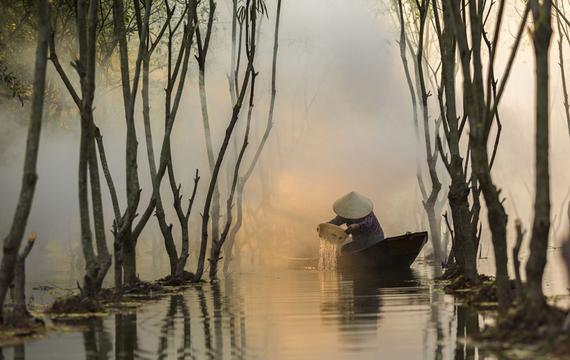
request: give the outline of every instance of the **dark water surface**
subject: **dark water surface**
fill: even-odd
[[[478,331],[486,320],[484,316],[461,307],[452,296],[446,295],[433,285],[432,267],[419,263],[410,271],[370,276],[343,275],[332,272],[321,272],[310,270],[285,270],[262,273],[233,275],[217,284],[206,284],[150,303],[131,314],[114,314],[102,319],[95,319],[81,332],[55,334],[44,339],[2,349],[3,359],[328,359],[496,359],[472,347],[463,345],[460,338]]]

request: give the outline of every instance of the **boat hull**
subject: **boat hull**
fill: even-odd
[[[343,246],[339,260],[339,265],[341,269],[375,269],[398,268],[409,268],[416,258],[427,241],[428,237],[427,232],[418,232],[416,233],[409,233],[399,236],[387,238],[379,242],[367,247],[353,251],[348,244]]]

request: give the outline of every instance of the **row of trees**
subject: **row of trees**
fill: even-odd
[[[21,193],[11,230],[5,240],[0,277],[0,308],[3,308],[7,290],[13,282],[15,270],[32,247],[19,254],[32,202],[37,175],[36,170],[48,60],[52,65],[80,115],[80,138],[78,172],[78,192],[82,250],[85,261],[84,279],[80,287],[83,297],[96,297],[110,268],[114,267],[114,284],[117,291],[138,283],[136,255],[137,242],[151,217],[155,213],[170,262],[169,281],[201,281],[205,269],[206,253],[210,248],[209,277],[215,279],[224,244],[228,238],[232,246],[241,223],[244,186],[254,169],[271,132],[276,95],[276,71],[281,0],[276,2],[270,106],[266,129],[244,173],[242,169],[249,141],[255,95],[257,49],[260,17],[270,15],[263,0],[232,0],[232,49],[230,85],[232,110],[220,147],[216,152],[212,138],[206,93],[206,60],[214,25],[216,2],[161,0],[76,0],[73,15],[75,30],[67,33],[59,23],[69,4],[65,2],[51,3],[41,0],[36,10],[38,27],[36,63],[31,118]],[[195,171],[194,185],[188,197],[188,205],[183,205],[184,194],[175,174],[171,143],[171,135],[178,116],[182,98],[188,95],[191,58],[197,60],[199,92],[210,171],[202,214],[202,225],[199,254],[195,273],[185,271],[190,252],[190,236],[189,223],[200,182],[199,170]],[[94,103],[98,94],[97,86],[112,76],[101,70],[109,67],[110,58],[117,58],[126,132],[124,141],[125,193],[120,194],[106,156],[103,133],[98,129]],[[227,193],[225,221],[220,231],[220,175],[232,140],[242,144],[237,151],[230,176],[231,181]],[[137,124],[142,119],[151,186],[147,204],[143,202],[139,170]],[[164,119],[153,119],[150,92],[150,74],[153,67],[164,72]],[[113,252],[107,247],[103,200],[105,184],[108,190],[113,210]],[[167,214],[163,180],[167,176],[174,210],[180,226],[181,239],[176,241]],[[70,37],[75,41],[75,57],[68,68],[58,57],[59,44]],[[163,121],[164,127],[158,159],[154,152],[152,121]],[[246,120],[244,136],[238,141],[236,127],[242,118]],[[237,223],[233,219],[235,192],[238,196]],[[246,100],[249,108],[245,116],[241,110]],[[137,99],[142,99],[142,107],[137,104]],[[159,51],[167,55],[158,57]],[[33,244],[34,236],[27,244]]]
[[[507,1],[419,0],[411,1],[397,0],[395,4],[400,26],[400,53],[413,105],[414,120],[418,134],[417,106],[422,114],[428,167],[432,186],[431,193],[427,193],[421,179],[420,170],[418,176],[428,219],[434,216],[434,200],[441,189],[437,173],[437,163],[439,159],[451,181],[447,198],[452,219],[445,218],[452,235],[452,244],[447,263],[450,276],[463,276],[472,284],[478,283],[477,252],[481,236],[481,195],[484,201],[494,251],[499,308],[503,314],[516,297],[533,309],[542,310],[548,307],[541,287],[546,264],[550,225],[549,124],[549,52],[554,18],[558,26],[560,65],[564,91],[564,108],[568,116],[568,100],[562,42],[568,39],[568,22],[561,7],[549,0],[530,0],[522,4],[524,8],[510,49],[506,49],[507,61],[503,68],[497,69],[497,55],[503,43],[503,25],[507,13],[516,11]],[[535,65],[535,183],[534,216],[530,241],[530,256],[526,265],[527,282],[517,294],[512,291],[508,274],[507,219],[503,197],[492,173],[502,128],[499,109],[518,50],[527,25],[534,51]],[[435,255],[439,256],[438,239],[439,224],[429,220]],[[432,94],[427,85],[428,80],[436,96],[434,100],[436,110],[431,110],[429,98]],[[414,77],[408,63],[408,54],[413,56]],[[523,229],[519,228],[519,248]]]

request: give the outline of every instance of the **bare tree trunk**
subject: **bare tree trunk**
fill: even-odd
[[[436,215],[435,211],[437,201],[441,187],[436,168],[437,164],[437,157],[438,153],[435,147],[432,150],[429,121],[428,94],[426,87],[423,68],[424,60],[424,45],[425,27],[427,19],[429,7],[429,0],[422,0],[418,5],[420,20],[419,37],[417,53],[417,71],[419,86],[418,90],[421,100],[421,106],[423,118],[424,138],[426,150],[426,159],[432,187],[428,197],[424,200],[423,204],[428,217],[428,223],[430,227],[430,236],[434,251],[434,258],[438,264],[443,258],[441,244],[440,215]],[[434,133],[438,134],[439,125],[436,123]]]
[[[226,258],[224,262],[224,272],[228,273],[233,255],[233,249],[238,231],[241,227],[243,220],[243,193],[246,184],[255,169],[273,127],[273,121],[275,104],[277,91],[276,86],[277,61],[278,49],[279,31],[281,8],[281,0],[277,0],[277,4],[274,35],[272,64],[271,97],[266,127],[264,133],[252,160],[244,176],[238,179],[237,184],[237,200],[236,221],[229,234],[226,246]]]
[[[404,70],[411,99],[412,107],[413,120],[416,142],[419,146],[420,140],[419,132],[418,115],[416,93],[409,68],[407,57],[407,42],[405,26],[404,13],[403,5],[401,0],[398,0],[400,31],[399,45],[400,51],[400,55]],[[428,196],[422,177],[418,151],[416,149],[416,176],[421,194],[424,201]]]
[[[494,246],[499,307],[500,313],[505,313],[510,301],[510,286],[507,268],[507,253],[506,232],[507,216],[500,197],[500,192],[493,183],[487,146],[492,120],[495,116],[523,33],[526,19],[528,15],[528,5],[526,8],[499,87],[496,93],[493,89],[496,83],[493,70],[506,1],[500,0],[495,23],[495,27],[490,47],[486,84],[483,78],[484,69],[481,53],[481,44],[485,31],[485,3],[470,2],[463,7],[460,0],[444,0],[451,11],[455,38],[459,49],[461,68],[463,76],[463,86],[465,113],[469,123],[470,135],[472,177],[478,181],[487,206],[488,220]]]
[[[542,289],[542,281],[547,258],[547,253],[550,224],[550,186],[549,163],[549,49],[552,32],[551,23],[551,10],[552,4],[551,0],[544,0],[541,5],[537,0],[530,0],[529,3],[532,11],[534,22],[533,36],[532,37],[536,62],[535,70],[536,76],[536,114],[535,157],[535,188],[534,219],[530,244],[530,255],[526,266],[527,278],[526,294],[531,307],[538,309],[544,307],[546,303]]]
[[[419,142],[419,126],[417,116],[417,106],[416,93],[420,101],[420,106],[422,114],[427,165],[432,186],[430,193],[428,194],[422,179],[421,170],[419,162],[416,165],[416,175],[422,196],[423,206],[426,212],[430,229],[430,239],[433,247],[435,260],[439,263],[444,258],[441,246],[441,220],[439,215],[436,215],[436,206],[441,186],[436,170],[438,153],[435,146],[432,150],[430,130],[428,100],[429,95],[426,88],[424,73],[424,45],[425,31],[429,7],[429,1],[425,0],[416,3],[415,7],[419,13],[418,36],[418,44],[415,52],[410,45],[410,49],[414,55],[416,88],[414,88],[408,65],[406,53],[406,44],[409,43],[405,31],[404,8],[402,0],[398,0],[399,17],[400,27],[400,54],[411,96],[414,114],[414,122],[416,134],[416,138]],[[434,135],[438,132],[439,124],[435,123]]]
[[[89,124],[90,118],[87,111],[82,110],[81,121],[80,149],[79,158],[78,191],[81,232],[81,238],[83,253],[85,260],[86,266],[83,285],[82,294],[88,297],[93,297],[97,294],[96,279],[100,268],[98,264],[93,246],[93,242],[90,224],[88,193],[89,188],[88,183],[88,165],[89,161],[88,142],[90,141]]]
[[[184,18],[178,19],[172,27],[171,21],[174,11],[167,2],[167,21],[152,44],[148,44],[143,57],[143,115],[144,119],[147,154],[153,187],[153,201],[156,208],[156,215],[169,259],[170,267],[170,275],[172,279],[179,276],[183,275],[184,269],[189,252],[189,233],[188,224],[193,202],[196,194],[199,177],[197,171],[194,189],[186,212],[182,211],[180,186],[176,184],[171,154],[170,139],[170,133],[176,117],[180,102],[182,92],[184,87],[194,32],[196,16],[196,1],[191,1],[184,10],[186,22],[184,29],[184,37],[173,64],[173,49],[174,37]],[[168,77],[165,91],[166,95],[165,104],[165,131],[161,153],[159,170],[157,171],[156,167],[150,122],[149,75],[150,58],[164,32],[168,29]],[[167,170],[174,200],[174,207],[179,218],[182,234],[182,243],[179,257],[172,233],[172,225],[167,222],[160,192],[160,183]],[[147,211],[152,208],[150,203]]]
[[[205,78],[206,76],[206,61],[209,48],[209,44],[213,28],[213,24],[216,7],[216,3],[212,0],[209,0],[209,9],[207,25],[204,41],[202,42],[198,23],[196,31],[197,36],[198,54],[197,58],[199,70],[199,91],[201,108],[206,146],[208,161],[211,174],[215,166],[214,154],[208,109]],[[212,239],[216,242],[219,238],[220,202],[220,194],[217,186],[214,190],[211,213],[212,221]]]
[[[93,102],[95,95],[95,72],[96,52],[95,37],[97,25],[97,15],[98,1],[78,1],[77,12],[77,29],[79,33],[79,65],[85,72],[79,72],[80,78],[82,99],[81,104],[81,137],[79,155],[79,211],[81,220],[82,246],[86,265],[84,281],[82,292],[85,297],[95,297],[99,290],[98,286],[102,268],[97,259],[93,245],[93,238],[89,216],[89,187],[87,175],[90,171],[89,163],[97,159],[92,159],[94,142],[93,109]],[[91,191],[94,199],[94,216],[100,216],[99,208],[95,208],[95,203],[98,199],[97,189]],[[92,181],[97,178],[97,173],[90,174]],[[101,226],[101,219],[97,218],[97,225]],[[96,234],[100,236],[102,232]]]
[[[558,1],[556,1],[556,8],[558,36],[559,65],[564,99],[564,103],[563,103],[568,129],[570,135],[570,104],[569,100],[568,87],[566,81],[566,74],[564,62],[563,39],[565,35],[570,45],[570,38],[568,38],[568,30],[567,32],[568,24],[565,27],[562,23],[563,20],[560,11],[558,7]]]
[[[457,115],[455,77],[456,41],[454,40],[450,10],[446,3],[442,4],[443,21],[444,27],[442,32],[439,20],[439,12],[437,8],[437,2],[433,0],[435,26],[439,41],[442,66],[442,89],[438,91],[438,96],[444,132],[450,155],[450,160],[448,161],[443,151],[443,147],[438,136],[438,146],[442,159],[451,178],[451,183],[448,197],[453,219],[454,235],[454,242],[451,255],[455,258],[455,264],[469,281],[475,282],[477,278],[476,253],[471,227],[468,197],[469,192],[463,167],[463,160],[460,150],[460,140],[462,128]],[[442,102],[445,94],[445,106]]]
[[[253,67],[252,72],[250,90],[250,96],[246,127],[242,145],[234,168],[231,189],[227,200],[226,213],[227,213],[226,222],[220,237],[218,241],[212,240],[210,256],[210,267],[209,276],[211,280],[215,280],[217,276],[217,272],[219,260],[221,260],[220,253],[231,227],[233,219],[232,214],[233,201],[237,184],[239,180],[239,172],[246,149],[249,143],[249,136],[251,124],[252,112],[254,105],[255,83],[255,79],[257,75]]]
[[[472,154],[472,166],[477,175],[487,207],[489,226],[491,230],[496,266],[496,275],[499,303],[499,308],[505,310],[510,302],[510,289],[508,273],[508,261],[506,235],[507,214],[499,197],[500,192],[493,184],[488,163],[487,150],[484,141],[482,144],[477,138],[478,143],[473,145]]]
[[[181,196],[178,189],[174,194],[175,196],[176,209],[182,229],[182,234],[180,255],[177,261],[175,276],[179,278],[183,277],[186,264],[189,254],[189,220],[195,199],[200,178],[198,169],[196,169],[194,180],[194,185],[192,194],[189,200],[188,207],[185,213],[182,210],[180,202]]]
[[[570,46],[570,34],[569,30],[570,26],[570,21],[564,14],[566,9],[563,1],[561,9],[557,0],[553,5],[553,6],[556,11],[557,17],[558,34],[559,38],[558,42],[559,54],[559,62],[563,92],[564,100],[564,105],[565,115],[568,127],[569,134],[570,136],[570,104],[564,62],[563,44],[561,43],[565,37],[567,42]],[[570,225],[570,202],[568,202],[567,211],[567,217]]]
[[[89,179],[91,191],[94,225],[96,257],[94,259],[96,271],[93,278],[86,280],[87,289],[83,292],[94,296],[100,291],[102,283],[109,269],[110,263],[105,236],[104,219],[97,159],[95,145],[95,128],[93,112],[93,107],[96,84],[95,79],[97,46],[96,41],[97,33],[99,1],[92,0],[87,4],[88,8],[82,13],[87,15],[83,24],[83,15],[78,15],[78,30],[85,32],[79,38],[80,55],[79,62],[79,68],[85,69],[85,76],[81,76],[81,85],[83,97],[83,115],[85,138],[85,147],[87,164],[85,171],[89,173]],[[91,233],[91,229],[86,229],[89,233]],[[88,200],[84,199],[87,203],[88,209]]]
[[[79,50],[79,58],[74,64],[80,79],[81,98],[75,89],[58,60],[53,31],[50,38],[50,59],[79,110],[81,119],[81,130],[78,175],[78,191],[82,249],[86,264],[86,270],[82,292],[83,296],[93,297],[98,293],[110,265],[110,257],[105,239],[102,204],[95,144],[95,136],[96,130],[93,117],[93,105],[95,89],[95,75],[97,46],[96,42],[99,4],[98,0],[77,0],[76,19]],[[97,253],[96,255],[90,226],[89,203],[89,194],[88,173],[90,177]]]
[[[161,185],[155,183],[157,179],[157,173],[152,138],[152,133],[150,119],[149,76],[150,58],[150,54],[147,53],[143,60],[143,89],[142,93],[143,103],[143,113],[147,154],[151,178],[153,183],[153,187],[158,186],[159,190]],[[160,190],[154,195],[156,206],[156,210],[155,214],[163,237],[166,251],[169,258],[170,268],[171,275],[175,272],[175,266],[174,259],[177,259],[176,249],[172,235],[172,227],[167,224],[163,205]],[[166,106],[170,107],[170,96],[172,89],[171,84],[167,84],[166,99]],[[172,38],[172,34],[169,35],[169,48],[171,50]],[[169,119],[165,118],[165,127],[168,123]],[[167,151],[170,152],[170,145],[168,145]],[[169,65],[170,63],[170,50],[169,51]],[[168,167],[168,161],[166,166]]]
[[[228,236],[228,240],[226,245],[224,267],[224,273],[228,273],[230,269],[230,265],[234,259],[234,251],[236,239],[238,233],[243,223],[243,193],[245,185],[242,178],[240,178],[237,185],[236,208],[236,218],[234,224],[231,229]]]
[[[513,248],[512,252],[514,268],[515,272],[515,276],[517,295],[522,297],[523,291],[523,287],[520,272],[520,266],[521,266],[519,258],[520,249],[526,232],[523,228],[520,219],[517,219],[515,224],[516,232],[516,242]]]
[[[0,320],[3,320],[3,307],[7,291],[13,279],[19,251],[34,197],[35,187],[38,177],[36,171],[42,120],[47,62],[49,31],[49,0],[39,0],[38,5],[38,35],[34,73],[32,105],[24,162],[24,169],[18,203],[10,230],[3,243],[3,253],[0,265]]]
[[[36,234],[32,233],[25,247],[20,253],[16,264],[14,284],[14,304],[12,316],[15,321],[20,321],[31,316],[27,308],[25,290],[26,277],[25,274],[25,262],[36,240]]]
[[[215,166],[210,181],[202,215],[202,236],[198,262],[195,279],[200,280],[204,271],[204,265],[208,242],[208,231],[211,205],[220,169],[234,129],[237,122],[246,92],[250,76],[253,76],[253,63],[255,55],[256,45],[255,39],[256,19],[257,14],[256,1],[247,0],[245,7],[246,20],[244,20],[246,24],[246,39],[250,39],[248,46],[246,44],[248,61],[247,66],[237,101],[233,108],[232,115],[226,130],[224,138],[216,160]],[[250,20],[251,18],[251,32],[249,32]]]
[[[104,216],[101,189],[97,156],[95,144],[95,139],[96,129],[93,119],[91,118],[89,133],[88,152],[89,161],[88,166],[90,179],[93,217],[94,221],[95,244],[97,251],[97,261],[99,269],[95,281],[95,287],[97,290],[101,289],[103,281],[111,265],[112,259],[107,247],[105,232]]]
[[[563,254],[563,258],[565,262],[566,266],[567,274],[567,279],[569,279],[570,281],[570,238],[563,244],[563,248],[562,250]],[[570,312],[567,316],[563,325],[563,330],[566,331],[570,331]]]
[[[126,124],[126,146],[125,150],[126,188],[127,205],[124,214],[115,218],[115,248],[118,252],[114,258],[121,260],[114,263],[118,266],[118,262],[122,262],[122,272],[124,283],[128,285],[133,285],[138,281],[136,267],[136,239],[132,237],[133,223],[139,203],[141,190],[139,186],[137,154],[138,144],[135,125],[134,113],[143,59],[145,55],[145,51],[149,28],[149,21],[152,5],[152,0],[146,0],[144,4],[144,16],[141,17],[140,2],[134,1],[134,8],[139,37],[139,43],[133,79],[131,85],[131,77],[129,73],[129,59],[124,5],[122,0],[113,0],[114,27],[119,46],[121,77],[123,101]],[[116,285],[121,285],[117,276],[115,280]]]

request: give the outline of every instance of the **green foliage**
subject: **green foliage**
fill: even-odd
[[[17,98],[20,102],[23,107],[24,104],[24,99],[28,98],[31,94],[31,87],[29,82],[21,81],[0,59],[0,80],[5,88],[10,91],[13,98]]]

